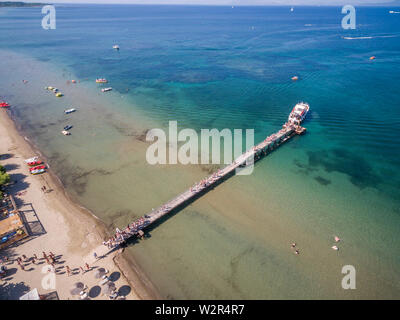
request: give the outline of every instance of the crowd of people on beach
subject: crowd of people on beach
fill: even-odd
[[[7,263],[11,262],[12,263],[16,262],[22,271],[31,271],[24,269],[31,263],[34,265],[38,265],[44,263],[39,260],[44,260],[47,264],[48,268],[47,271],[57,274],[58,271],[55,264],[63,264],[59,260],[60,256],[55,256],[51,251],[47,254],[43,250],[42,254],[42,258],[38,258],[37,254],[33,254],[30,258],[23,254],[14,260],[10,261],[10,259],[6,256],[0,259],[0,264]],[[91,269],[88,263],[84,263],[84,267],[79,267],[82,274],[86,273],[86,272],[91,270]],[[67,276],[72,276],[70,275],[77,274],[72,272],[69,266],[65,266],[65,269]],[[59,267],[63,268],[62,266]]]

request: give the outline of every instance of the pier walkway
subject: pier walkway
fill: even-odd
[[[306,129],[296,124],[287,122],[283,125],[281,130],[269,136],[263,141],[241,155],[232,163],[219,170],[208,177],[204,179],[176,197],[130,224],[123,230],[117,229],[114,237],[103,243],[109,247],[115,247],[123,243],[130,238],[134,236],[140,236],[144,234],[142,230],[180,206],[193,199],[203,191],[210,188],[215,185],[223,179],[233,173],[233,171],[240,167],[244,167],[250,165],[294,136],[304,133]]]

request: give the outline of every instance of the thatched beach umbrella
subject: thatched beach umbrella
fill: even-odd
[[[110,281],[111,282],[106,283],[104,287],[103,288],[102,293],[106,295],[108,295],[112,294],[112,291],[116,290],[116,288],[115,283],[114,283]]]
[[[71,290],[70,291],[71,294],[73,295],[77,295],[84,289],[85,285],[81,282],[76,282],[73,286]]]
[[[75,288],[71,290],[70,289],[70,293],[73,295],[78,295],[82,290],[79,288]]]
[[[98,279],[102,277],[106,274],[106,270],[104,268],[100,268],[96,270],[95,274],[95,278]]]
[[[86,286],[81,282],[77,282],[74,284],[74,288],[78,288],[82,289]]]

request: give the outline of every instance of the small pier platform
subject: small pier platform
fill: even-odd
[[[296,135],[300,135],[305,133],[306,129],[292,122],[286,122],[279,131],[269,136],[260,143],[236,158],[234,162],[219,170],[208,177],[197,183],[184,192],[157,208],[136,220],[130,224],[122,231],[117,228],[115,236],[103,243],[109,247],[115,247],[124,243],[133,236],[143,238],[143,230],[175,209],[200,196],[206,190],[218,184],[225,178],[233,174],[233,171],[240,167],[242,168],[253,163],[269,153]]]

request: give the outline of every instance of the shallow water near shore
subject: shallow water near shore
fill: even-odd
[[[61,6],[57,8],[58,20],[54,34],[36,27],[40,9],[8,9],[5,20],[0,21],[0,70],[10,70],[10,74],[0,79],[0,95],[14,105],[11,111],[22,131],[43,153],[73,198],[91,210],[112,229],[123,226],[178,194],[208,174],[212,166],[151,166],[144,160],[148,144],[144,138],[147,129],[167,126],[169,120],[177,120],[180,128],[254,128],[257,142],[279,129],[295,103],[305,99],[313,110],[304,125],[308,133],[289,142],[258,163],[252,176],[235,176],[150,231],[149,238],[128,248],[137,263],[150,279],[163,297],[175,299],[297,299],[313,299],[398,298],[400,294],[399,257],[399,167],[398,133],[400,128],[399,98],[397,92],[400,45],[395,37],[353,41],[341,38],[346,34],[340,27],[337,8],[298,8],[294,19],[282,8],[227,8],[221,7]],[[400,25],[386,16],[382,8],[359,9],[361,28],[352,32],[352,36],[400,35]],[[357,271],[357,290],[342,290],[343,265],[354,265]],[[108,94],[102,94],[93,79],[105,76],[115,90]],[[49,85],[55,86],[66,95],[59,99],[43,88]],[[331,250],[334,234],[343,238],[338,252]],[[66,124],[73,125],[70,138],[59,133]],[[299,245],[300,255],[295,256],[289,246],[294,241]],[[66,116],[62,112],[69,107],[77,107],[77,113]],[[116,41],[121,47],[120,53],[110,49]],[[296,73],[301,80],[294,83],[289,78]],[[372,55],[379,56],[373,64],[367,58]],[[76,84],[66,84],[71,79],[81,80]],[[31,27],[31,35],[23,31]]]

